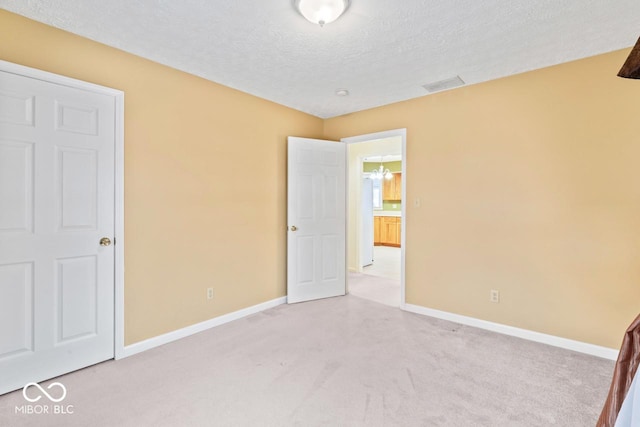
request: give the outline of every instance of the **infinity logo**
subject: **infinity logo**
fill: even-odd
[[[50,390],[52,387],[57,386],[62,389],[62,393],[61,397],[57,398],[52,397],[49,393],[42,388],[39,384],[31,382],[25,385],[23,389],[23,396],[27,401],[32,402],[37,402],[43,397],[40,395],[34,398],[27,397],[27,389],[33,386],[40,390],[41,394],[46,396],[49,400],[56,403],[61,401],[65,399],[67,393],[66,388],[64,385],[58,382],[54,382],[46,388]]]

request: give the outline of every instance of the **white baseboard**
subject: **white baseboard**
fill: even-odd
[[[116,357],[116,359],[121,359],[177,340],[221,325],[277,306],[286,303],[287,297],[282,297],[227,314],[199,323],[177,330],[142,341],[126,346],[123,349]]]
[[[410,304],[405,304],[402,308],[409,312],[428,316],[461,324],[491,331],[532,341],[591,355],[612,360],[616,360],[619,352],[618,350],[546,334],[474,318],[424,307]]]

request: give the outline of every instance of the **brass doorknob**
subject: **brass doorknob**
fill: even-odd
[[[108,237],[104,237],[100,239],[99,244],[102,246],[109,246],[111,245],[111,241]]]
[[[297,231],[298,228],[294,225],[295,226],[291,226],[290,229],[292,231]]]

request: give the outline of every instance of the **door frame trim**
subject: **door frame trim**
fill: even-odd
[[[341,142],[347,144],[366,142],[368,141],[393,137],[401,137],[401,143],[402,166],[401,170],[403,180],[402,191],[401,215],[403,223],[401,229],[401,263],[400,308],[405,310],[406,302],[405,285],[406,235],[407,215],[406,208],[407,204],[406,193],[406,166],[407,162],[406,151],[407,128],[397,129],[349,137],[341,138]],[[346,259],[345,261],[348,268],[348,255],[349,251],[348,244],[349,221],[348,202],[347,205],[346,246],[347,244]],[[347,160],[347,176],[349,176],[349,163]],[[349,188],[347,189],[347,197],[350,197],[348,193]],[[347,291],[348,289],[348,279],[347,281]],[[349,184],[347,179],[347,187]]]
[[[114,359],[124,358],[124,210],[124,92],[119,90],[60,75],[50,72],[5,61],[0,59],[0,70],[9,73],[86,91],[112,96],[114,100],[115,124],[114,134],[115,140],[115,156],[114,175],[115,183],[114,218],[115,222],[114,239]]]

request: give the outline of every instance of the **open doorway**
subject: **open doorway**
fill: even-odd
[[[405,168],[405,130],[391,131],[343,139],[347,143],[348,173],[348,199],[347,254],[348,268],[347,289],[350,294],[390,306],[399,307],[404,306],[404,231],[405,211],[404,200],[406,180],[404,176]]]

